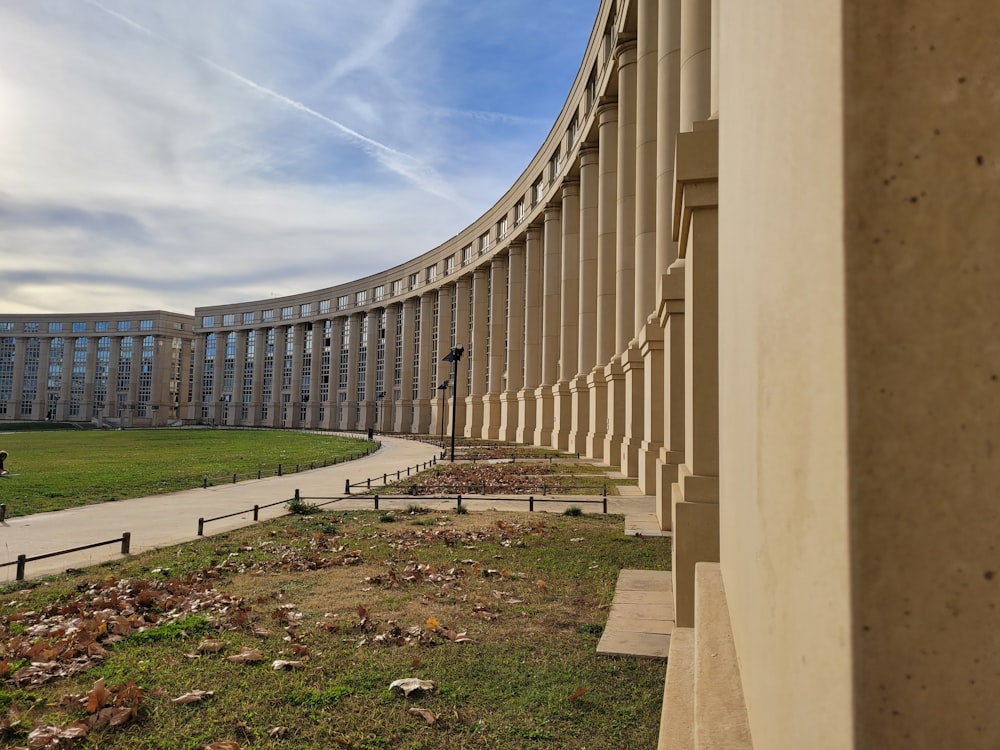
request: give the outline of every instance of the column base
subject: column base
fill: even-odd
[[[639,446],[637,472],[640,490],[646,495],[652,495],[656,493],[657,479],[657,470],[660,452],[662,448],[660,444],[643,441]]]
[[[522,389],[517,395],[518,414],[515,435],[516,442],[524,444],[533,444],[536,414],[535,394],[534,389]]]
[[[603,367],[595,367],[587,376],[587,386],[590,400],[589,409],[589,424],[586,439],[586,452],[589,457],[603,460],[606,455],[604,447],[607,431],[608,420],[607,415],[607,386]]]
[[[483,396],[467,396],[464,400],[465,407],[464,418],[460,424],[462,424],[461,434],[468,438],[477,438],[481,437],[483,426]]]
[[[517,442],[518,414],[518,400],[516,392],[502,392],[499,397],[500,413],[500,422],[498,439],[505,442]]]
[[[500,435],[501,417],[501,408],[500,395],[496,393],[488,393],[483,398],[483,426],[481,435],[483,439],[494,440],[498,440]]]
[[[688,502],[683,499],[681,484],[675,483],[672,487],[672,520],[673,532],[672,561],[675,621],[677,627],[694,627],[695,564],[702,562],[719,562],[720,555],[719,532],[719,504],[709,502]]]
[[[570,391],[572,424],[568,437],[568,452],[589,456],[587,448],[587,439],[590,422],[589,416],[590,410],[590,394],[588,389],[587,378],[582,373],[569,382]]]
[[[537,388],[535,392],[536,417],[535,421],[534,444],[539,446],[552,447],[554,409],[553,386],[545,385]]]
[[[554,423],[553,446],[562,451],[569,451],[569,434],[573,426],[572,403],[572,397],[569,386],[569,381],[559,381],[553,388],[554,414],[553,425]]]
[[[656,486],[655,490],[656,498],[655,509],[661,530],[671,530],[673,526],[672,521],[672,486],[678,482],[679,467],[683,460],[683,453],[668,451],[663,447],[656,463]]]

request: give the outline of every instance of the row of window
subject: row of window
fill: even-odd
[[[71,322],[68,329],[63,321],[53,321],[46,324],[47,333],[62,333],[68,331],[75,333],[82,333],[91,330],[95,332],[107,332],[113,329],[110,321],[94,321],[92,329],[88,329],[88,323],[81,321]],[[22,323],[22,333],[39,333],[42,329],[42,325],[36,321],[27,321]],[[134,330],[132,320],[120,320],[115,322],[114,331],[125,332]],[[154,320],[139,320],[137,331],[151,331],[154,327]],[[10,321],[0,321],[0,332],[14,332],[16,328],[15,323]]]

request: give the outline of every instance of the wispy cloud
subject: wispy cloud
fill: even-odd
[[[131,0],[0,0],[0,260],[5,270],[0,313],[164,308],[188,312],[196,306],[284,295],[330,286],[387,268],[426,251],[461,229],[504,192],[543,140],[573,78],[598,2],[590,0],[567,21],[564,0],[512,0],[473,19],[459,0],[373,0],[361,5],[312,0],[172,0],[156,4]],[[558,16],[562,25],[536,34],[513,33],[509,16]],[[484,57],[473,42],[485,37],[508,50],[502,57]],[[545,74],[525,67],[545,58]]]

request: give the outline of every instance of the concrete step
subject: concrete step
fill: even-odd
[[[695,567],[694,688],[694,750],[752,750],[752,743],[743,692],[740,671],[734,641],[721,568],[718,563],[698,563]]]
[[[624,569],[620,573],[607,622],[596,652],[603,655],[636,656],[654,658],[666,658],[674,624],[673,607],[672,574],[668,571]]]
[[[675,628],[671,637],[664,688],[657,750],[694,750],[694,681],[695,637],[693,628]]]

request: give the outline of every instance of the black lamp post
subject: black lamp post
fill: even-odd
[[[452,366],[453,401],[452,408],[451,460],[453,463],[455,459],[455,434],[457,414],[457,366],[464,352],[464,347],[458,343],[441,361],[451,362]]]
[[[449,381],[446,380],[436,387],[440,396],[439,403],[440,425],[440,439],[442,451],[444,450],[444,439],[443,435],[444,431],[444,397],[449,385]]]

